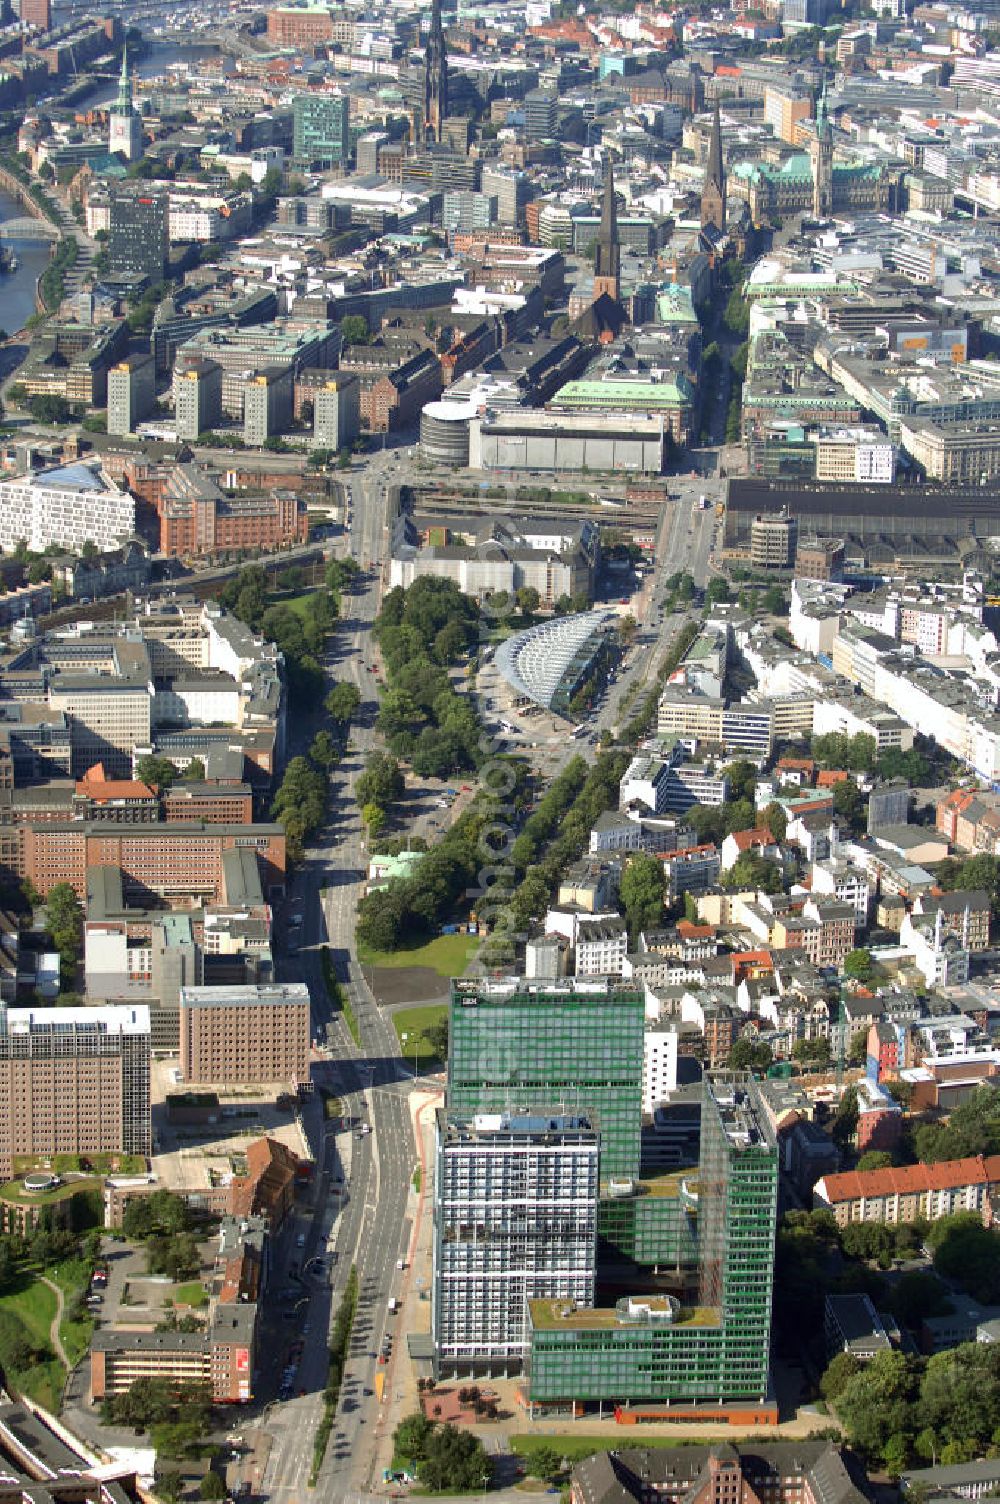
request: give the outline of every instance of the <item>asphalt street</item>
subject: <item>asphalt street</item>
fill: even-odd
[[[307,980],[313,1000],[315,1037],[329,1040],[331,1058],[316,1065],[313,1077],[340,1097],[344,1117],[369,1123],[372,1133],[326,1131],[325,1159],[318,1179],[315,1215],[301,1257],[304,1263],[333,1243],[332,1292],[318,1282],[310,1298],[305,1345],[295,1384],[306,1392],[274,1407],[267,1426],[275,1439],[263,1488],[267,1495],[289,1501],[304,1498],[326,1377],[326,1338],[352,1264],[357,1266],[360,1288],[358,1312],[333,1431],[318,1485],[319,1496],[339,1500],[372,1488],[379,1409],[373,1389],[384,1335],[395,1333],[387,1301],[403,1277],[396,1264],[407,1252],[406,1208],[416,1156],[407,1100],[412,1077],[401,1058],[394,1030],[377,1007],[358,964],[354,947],[354,917],[368,867],[360,818],[353,796],[354,782],[372,745],[375,712],[371,630],[383,584],[370,562],[385,559],[386,476],[394,462],[389,450],[343,480],[350,497],[350,551],[364,569],[357,588],[343,597],[341,627],[331,640],[326,667],[331,680],[349,680],[358,686],[363,700],[352,726],[347,752],[332,774],[328,823],[296,874],[289,906],[302,908],[300,949],[283,964],[288,975]],[[321,946],[328,945],[340,981],[348,992],[361,1037],[357,1046],[341,1017],[331,1020],[321,966]],[[292,729],[297,747],[308,740],[315,726],[310,721]],[[399,1355],[396,1342],[385,1371],[387,1388]],[[345,1176],[343,1145],[350,1133],[350,1166]]]
[[[327,1337],[353,1263],[361,1283],[358,1311],[333,1428],[317,1489],[318,1496],[336,1500],[365,1499],[382,1481],[373,1475],[383,1416],[374,1391],[380,1367],[390,1393],[395,1363],[407,1361],[387,1303],[410,1275],[396,1266],[407,1258],[410,1227],[407,1210],[416,1155],[407,1101],[412,1079],[388,1017],[378,1009],[357,959],[354,938],[356,910],[368,867],[363,831],[353,789],[373,740],[377,701],[371,629],[384,586],[379,562],[388,559],[387,489],[406,469],[406,456],[386,450],[344,476],[350,551],[363,570],[355,589],[343,596],[341,626],[331,639],[325,666],[330,681],[348,679],[359,687],[361,702],[343,758],[332,772],[328,821],[296,873],[285,913],[302,912],[299,940],[279,967],[285,976],[307,980],[313,1000],[313,1036],[329,1048],[326,1057],[314,1063],[314,1080],[340,1097],[342,1116],[356,1126],[336,1130],[327,1122],[316,1129],[321,1144],[312,1216],[283,1243],[284,1280],[303,1294],[279,1309],[265,1335],[274,1345],[273,1382],[276,1389],[287,1346],[301,1345],[291,1399],[269,1405],[264,1421],[273,1443],[259,1491],[286,1504],[304,1504],[327,1372]],[[662,612],[666,577],[687,569],[701,585],[708,577],[715,519],[713,482],[687,478],[674,482],[657,541],[657,565],[638,601],[639,637],[593,722],[592,731],[616,724],[629,688],[649,683],[684,617]],[[356,1044],[341,1016],[331,1017],[320,963],[324,944],[350,999],[361,1040]],[[552,737],[552,775],[577,750],[594,755],[593,743],[568,741],[564,733]],[[291,753],[304,750],[322,718],[320,707],[290,728]],[[387,1364],[378,1361],[386,1335],[395,1337]],[[322,1270],[307,1271],[315,1255],[325,1255]],[[713,505],[702,511],[698,498],[707,490]]]

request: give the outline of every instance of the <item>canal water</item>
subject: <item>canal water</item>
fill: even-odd
[[[19,263],[16,271],[0,275],[0,327],[10,335],[21,329],[35,310],[34,298],[36,281],[49,263],[50,245],[47,239],[21,241],[4,239],[4,245],[11,250]],[[0,222],[29,217],[26,210],[9,194],[0,188]]]

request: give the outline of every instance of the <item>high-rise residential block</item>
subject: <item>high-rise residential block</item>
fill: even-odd
[[[546,1297],[590,1307],[594,1301],[599,1180],[599,1138],[584,1118],[482,1113],[469,1120],[454,1118],[442,1111],[437,1114],[433,1259],[432,1325],[438,1371],[468,1375],[518,1371],[527,1352],[527,1300]]]
[[[451,1000],[447,1107],[457,1115],[496,1112],[585,1115],[601,1136],[601,1176],[638,1174],[640,1151],[644,993],[607,979],[569,979],[551,982],[504,978],[495,980],[454,981]]]
[[[290,426],[292,414],[293,381],[291,369],[286,367],[269,367],[248,377],[244,384],[244,416],[243,437],[246,444],[260,448],[269,438],[279,435]]]
[[[356,374],[347,372],[331,372],[325,382],[314,390],[314,439],[317,446],[334,450],[349,447],[358,437],[360,430],[360,379]]]
[[[0,1005],[0,1179],[12,1177],[15,1157],[49,1157],[60,1154],[124,1153],[149,1155],[151,1146],[150,1109],[150,1018],[147,1006],[12,1008]]]
[[[46,32],[51,29],[52,19],[52,13],[51,0],[20,0],[19,9],[19,17],[23,26],[37,28]]]
[[[223,373],[221,365],[205,357],[197,360],[176,373],[174,382],[175,426],[178,439],[193,441],[202,433],[210,432],[222,421],[222,389]]]
[[[134,432],[137,424],[149,415],[155,405],[155,368],[153,358],[150,354],[131,355],[110,368],[108,375],[107,433],[120,435]]]

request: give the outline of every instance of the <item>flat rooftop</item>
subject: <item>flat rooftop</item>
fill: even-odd
[[[672,1320],[667,1319],[667,1303],[664,1296],[641,1297],[641,1304],[650,1308],[651,1317],[623,1316],[618,1307],[576,1308],[566,1299],[537,1299],[528,1301],[531,1324],[537,1330],[633,1330],[639,1326],[655,1330],[669,1330],[679,1327],[701,1327],[716,1329],[721,1325],[720,1311],[717,1307],[697,1306],[681,1306]]]

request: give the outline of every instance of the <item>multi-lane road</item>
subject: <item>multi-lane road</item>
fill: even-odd
[[[376,700],[372,670],[372,627],[381,594],[381,578],[371,563],[385,559],[386,477],[393,460],[388,453],[348,476],[350,552],[364,570],[355,591],[343,595],[341,627],[332,639],[325,667],[330,679],[355,682],[362,698],[345,756],[332,774],[329,819],[295,876],[289,906],[303,913],[299,948],[285,963],[288,974],[307,980],[314,1003],[314,1034],[331,1045],[330,1057],[314,1068],[317,1083],[340,1097],[344,1119],[370,1125],[371,1133],[326,1128],[324,1162],[318,1169],[315,1213],[300,1255],[302,1269],[315,1254],[325,1254],[333,1291],[322,1280],[305,1277],[311,1293],[304,1346],[294,1387],[305,1391],[271,1410],[268,1425],[273,1441],[263,1492],[290,1504],[305,1498],[315,1432],[321,1416],[329,1326],[353,1263],[358,1271],[361,1295],[338,1408],[318,1487],[321,1497],[342,1499],[372,1487],[380,1415],[374,1376],[382,1366],[390,1384],[400,1342],[387,1303],[402,1279],[396,1262],[406,1259],[409,1228],[405,1215],[416,1156],[408,1105],[410,1079],[392,1027],[378,1009],[356,959],[353,925],[367,865],[353,786],[372,743]],[[361,1042],[356,1044],[341,1017],[331,1018],[320,961],[325,944],[350,999]],[[293,752],[307,744],[315,725],[310,719],[292,729]],[[378,1363],[385,1335],[395,1338],[388,1365]]]
[[[284,963],[285,974],[308,981],[314,1001],[314,1033],[331,1048],[315,1068],[316,1083],[339,1096],[344,1118],[370,1125],[370,1133],[324,1125],[313,1215],[302,1227],[306,1246],[286,1251],[296,1262],[307,1302],[290,1326],[303,1343],[292,1398],[270,1408],[265,1422],[273,1442],[261,1492],[286,1504],[305,1504],[315,1432],[321,1416],[329,1329],[353,1263],[359,1272],[360,1302],[336,1415],[318,1487],[321,1498],[362,1499],[381,1481],[373,1475],[385,1415],[374,1392],[380,1367],[391,1393],[394,1365],[407,1360],[387,1302],[409,1276],[396,1265],[407,1258],[410,1230],[407,1209],[416,1154],[407,1098],[412,1080],[390,1023],[376,1004],[357,959],[353,928],[368,863],[353,785],[373,744],[377,702],[371,629],[382,593],[381,562],[387,559],[388,489],[400,472],[400,458],[387,450],[345,477],[350,552],[363,569],[354,592],[343,594],[341,627],[332,637],[325,666],[329,679],[356,683],[362,697],[345,755],[332,774],[329,819],[294,878],[288,907],[302,912],[299,947]],[[698,499],[711,482],[673,481],[657,544],[656,568],[640,600],[640,638],[598,713],[596,728],[615,724],[628,691],[652,683],[657,665],[684,618],[664,612],[665,580],[676,571],[689,571],[700,585],[707,577],[714,530],[714,506],[702,511]],[[340,1016],[330,1018],[321,963],[322,947],[327,945],[358,1022],[359,1045]],[[291,752],[303,750],[322,719],[318,711],[291,728]],[[552,774],[578,749],[593,755],[592,744],[572,742],[554,737]],[[395,1339],[388,1365],[378,1363],[385,1335]],[[324,1255],[324,1267],[315,1275],[304,1271],[316,1255]]]

